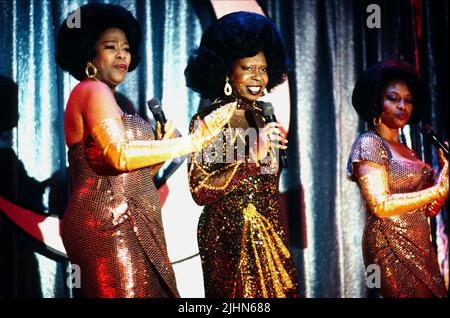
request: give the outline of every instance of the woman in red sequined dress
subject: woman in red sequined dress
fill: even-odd
[[[285,52],[279,34],[272,22],[262,15],[246,12],[236,12],[224,16],[209,27],[203,35],[200,46],[191,57],[185,72],[187,86],[213,102],[193,117],[193,121],[202,118],[224,103],[234,100],[238,102],[237,109],[221,135],[204,151],[191,156],[189,167],[189,182],[192,195],[197,204],[205,206],[198,225],[198,241],[203,270],[206,297],[298,297],[298,287],[295,267],[280,219],[279,184],[279,172],[277,159],[272,155],[274,149],[285,148],[286,140],[279,123],[266,123],[257,101],[266,89],[271,89],[285,80],[286,76]],[[255,136],[259,135],[258,145],[253,144],[250,137],[244,135],[245,131],[253,131]],[[208,160],[209,153],[216,159]]]
[[[401,61],[388,61],[375,64],[362,75],[355,87],[352,99],[353,105],[361,118],[369,124],[369,130],[358,137],[352,147],[347,167],[347,177],[357,183],[365,203],[368,215],[363,237],[363,253],[366,266],[374,264],[379,266],[381,277],[380,293],[384,297],[448,297],[430,238],[430,230],[427,218],[437,214],[448,196],[448,162],[440,149],[439,156],[443,167],[437,178],[431,167],[420,160],[414,152],[399,141],[399,130],[407,124],[413,124],[418,122],[424,109],[424,88],[419,76],[411,65]]]
[[[65,111],[65,132],[72,185],[72,194],[62,221],[62,237],[70,261],[81,268],[81,294],[85,297],[179,297],[175,277],[168,255],[164,236],[159,197],[152,179],[153,171],[161,162],[202,149],[218,134],[233,112],[235,105],[226,105],[203,120],[192,135],[172,139],[173,129],[170,124],[166,126],[164,135],[157,129],[157,141],[151,126],[137,115],[126,114],[119,108],[114,97],[115,88],[123,82],[128,72],[134,70],[139,62],[140,28],[135,18],[123,7],[107,4],[89,4],[79,8],[80,27],[70,25],[66,19],[62,24],[58,33],[56,58],[59,65],[80,81],[71,92]]]

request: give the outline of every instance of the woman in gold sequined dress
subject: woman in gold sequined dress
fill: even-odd
[[[379,62],[367,70],[358,81],[353,92],[352,102],[360,117],[369,124],[370,129],[358,137],[352,147],[347,167],[348,178],[358,184],[368,212],[368,216],[363,238],[363,250],[365,265],[375,264],[379,266],[381,275],[380,294],[385,297],[448,297],[440,272],[437,259],[430,240],[430,230],[427,218],[436,216],[448,195],[448,161],[440,150],[439,155],[443,167],[437,178],[431,167],[420,160],[414,152],[399,141],[399,130],[407,124],[418,123],[424,108],[423,85],[413,66],[401,61]]]
[[[65,132],[72,185],[72,194],[62,221],[62,236],[69,260],[80,268],[81,290],[82,297],[179,297],[174,274],[168,256],[164,236],[159,197],[152,179],[153,170],[163,161],[197,151],[208,144],[219,133],[234,111],[235,105],[227,105],[204,119],[192,135],[172,139],[173,129],[170,124],[166,126],[164,135],[157,129],[157,141],[150,125],[137,115],[124,114],[117,104],[114,95],[116,87],[123,82],[128,72],[134,70],[139,62],[140,28],[135,18],[123,7],[107,4],[89,4],[79,8],[80,27],[69,25],[67,19],[63,22],[58,33],[56,58],[59,65],[80,81],[71,92],[65,111]]]
[[[191,129],[195,127],[194,122],[228,101],[237,100],[237,109],[222,134],[205,151],[192,155],[188,167],[191,193],[196,203],[205,206],[198,225],[198,241],[203,270],[206,297],[298,297],[298,287],[295,267],[281,222],[278,184],[279,180],[278,162],[272,152],[285,147],[286,140],[279,123],[266,124],[257,102],[266,89],[271,89],[285,80],[286,76],[285,52],[278,32],[270,20],[261,15],[247,12],[239,12],[226,15],[210,26],[203,35],[200,46],[190,58],[185,74],[188,86],[213,102],[192,118]],[[252,131],[260,138],[257,146],[244,136],[243,131]],[[207,154],[208,150],[214,159],[210,161]],[[239,142],[246,147],[239,148]]]

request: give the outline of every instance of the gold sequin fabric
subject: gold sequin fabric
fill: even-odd
[[[159,197],[151,176],[151,168],[145,168],[125,173],[115,170],[107,164],[100,150],[90,135],[84,141],[70,147],[68,152],[70,173],[72,184],[72,194],[63,219],[62,228],[62,237],[70,261],[81,268],[81,293],[83,297],[179,297],[174,274],[169,260],[163,230]],[[126,115],[122,118],[128,140],[154,139],[153,132],[149,124],[136,115]]]
[[[447,292],[439,268],[436,256],[430,238],[430,229],[425,213],[426,205],[413,211],[382,219],[368,213],[363,236],[363,252],[365,265],[376,264],[381,268],[381,295],[385,297],[410,297],[419,282],[425,284],[436,297],[447,297]],[[388,174],[389,193],[405,193],[418,191],[430,187],[434,182],[435,174],[430,166],[420,160],[412,161],[394,159],[386,142],[374,132],[368,131],[358,137],[352,147],[347,166],[347,176],[352,181],[357,181],[353,172],[353,163],[363,161],[370,161],[386,167]]]
[[[201,158],[201,154],[192,155],[188,166],[190,187],[193,197],[197,204],[205,206],[198,223],[198,241],[204,277],[205,297],[236,298],[253,298],[298,297],[298,285],[295,267],[281,222],[278,184],[279,180],[279,172],[277,168],[274,173],[262,173],[261,167],[254,163],[248,162],[209,163]],[[239,109],[244,110],[247,118],[252,115],[258,128],[265,125],[260,111],[241,103]],[[201,119],[218,106],[214,104],[198,114]],[[225,142],[219,138],[224,155],[226,153]]]

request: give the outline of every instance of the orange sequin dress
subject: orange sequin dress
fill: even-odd
[[[425,213],[426,205],[419,209],[386,218],[379,218],[369,213],[363,235],[363,252],[365,265],[376,264],[381,268],[381,294],[385,297],[409,297],[420,281],[425,284],[436,297],[447,297],[447,292],[439,268],[436,256],[430,238],[430,229]],[[394,159],[388,146],[383,139],[374,132],[368,131],[357,138],[352,147],[347,167],[347,176],[352,181],[357,181],[353,171],[353,163],[364,161],[370,161],[385,167],[388,173],[389,193],[405,193],[418,191],[429,187],[434,184],[435,174],[431,167],[420,160],[410,161]]]
[[[68,152],[70,173],[72,181],[72,195],[64,215],[62,226],[62,238],[71,263],[80,266],[81,292],[84,297],[179,297],[178,293],[174,273],[168,257],[162,222],[159,197],[151,176],[151,168],[145,168],[127,172],[121,172],[113,169],[106,162],[92,137],[88,136],[84,141],[70,147]],[[153,132],[149,124],[136,115],[125,115],[123,119],[127,138],[131,140],[154,139]]]
[[[188,166],[191,193],[196,203],[205,206],[198,225],[198,241],[203,270],[206,297],[237,298],[258,297],[298,297],[298,287],[295,266],[287,244],[286,236],[281,224],[279,194],[279,172],[277,167],[270,173],[262,173],[261,167],[255,163],[234,161],[210,162],[206,154],[212,147],[223,150],[223,160],[226,160],[227,146],[226,140],[232,140],[231,149],[235,151],[239,134],[228,129],[238,127],[227,125],[224,129],[223,134],[214,142],[201,153],[193,155]],[[245,111],[245,117],[253,116],[259,128],[263,127],[264,123],[261,112],[240,101],[238,108]],[[221,104],[217,102],[198,114],[201,119]]]

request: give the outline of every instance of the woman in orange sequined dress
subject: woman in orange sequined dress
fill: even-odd
[[[238,105],[233,117],[223,130],[223,134],[204,151],[191,156],[189,167],[189,182],[192,195],[196,203],[205,206],[198,225],[198,241],[203,270],[206,297],[298,297],[298,287],[295,267],[280,219],[279,185],[279,169],[275,156],[268,155],[285,146],[286,140],[279,123],[266,123],[257,102],[266,89],[271,89],[285,80],[286,75],[285,52],[278,32],[270,20],[259,14],[244,12],[227,14],[211,25],[203,35],[200,46],[190,58],[185,74],[188,87],[214,102],[193,117],[191,128],[195,127],[194,122],[228,101],[237,101]],[[244,136],[244,132],[252,130],[260,138],[257,146]],[[239,149],[238,143],[245,146]]]
[[[82,297],[179,297],[175,277],[168,255],[164,236],[159,197],[152,179],[154,168],[166,160],[200,150],[216,137],[233,113],[235,105],[227,105],[205,118],[193,135],[172,139],[173,129],[170,124],[166,126],[164,135],[157,129],[157,141],[150,125],[136,114],[124,114],[117,104],[114,95],[116,87],[125,80],[127,73],[135,69],[139,62],[140,27],[135,18],[123,7],[107,4],[89,4],[79,8],[80,27],[70,25],[67,20],[63,22],[58,33],[56,58],[59,65],[80,81],[71,92],[65,111],[65,136],[68,149],[69,168],[72,181],[72,194],[62,221],[62,237],[70,262],[80,267],[81,291]]]
[[[436,216],[448,195],[448,162],[440,149],[439,154],[443,167],[437,178],[431,167],[420,160],[414,152],[399,141],[399,130],[407,124],[413,124],[419,121],[424,108],[424,88],[419,76],[411,65],[401,61],[379,62],[367,70],[358,81],[353,92],[352,102],[360,117],[369,124],[369,130],[358,137],[352,147],[347,167],[348,178],[358,184],[368,212],[368,216],[363,238],[363,253],[366,266],[374,264],[379,266],[381,277],[380,293],[384,297],[448,297],[430,238],[430,229],[427,218]]]

